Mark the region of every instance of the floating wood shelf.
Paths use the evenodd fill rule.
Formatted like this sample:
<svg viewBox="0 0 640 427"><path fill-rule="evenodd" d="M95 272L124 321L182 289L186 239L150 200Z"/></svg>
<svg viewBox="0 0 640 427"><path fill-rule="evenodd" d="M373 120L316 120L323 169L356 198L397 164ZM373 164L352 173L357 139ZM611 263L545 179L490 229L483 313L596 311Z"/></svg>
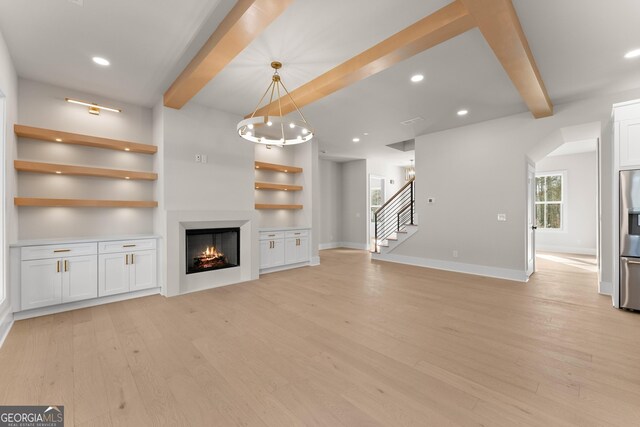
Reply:
<svg viewBox="0 0 640 427"><path fill-rule="evenodd" d="M17 136L45 141L86 146L97 148L109 149L123 151L127 151L146 154L154 154L158 151L156 146L126 141L105 138L46 129L14 124L14 131Z"/></svg>
<svg viewBox="0 0 640 427"><path fill-rule="evenodd" d="M157 180L157 174L150 172L144 172L110 169L47 163L14 160L15 169L22 172L27 172L49 174L78 175L83 176L90 176L112 178L138 180Z"/></svg>
<svg viewBox="0 0 640 427"><path fill-rule="evenodd" d="M263 170L275 171L287 173L302 173L303 169L299 167L283 165L268 163L255 161L255 168Z"/></svg>
<svg viewBox="0 0 640 427"><path fill-rule="evenodd" d="M262 190L270 190L293 191L300 191L304 188L302 186L271 183L261 182L255 182L255 188Z"/></svg>
<svg viewBox="0 0 640 427"><path fill-rule="evenodd" d="M296 204L255 204L255 209L262 210L291 210L302 209L304 205Z"/></svg>
<svg viewBox="0 0 640 427"><path fill-rule="evenodd" d="M98 207L102 208L119 207L146 208L153 208L158 206L158 201L129 201L107 200L70 199L29 198L17 197L13 199L16 206L49 207Z"/></svg>

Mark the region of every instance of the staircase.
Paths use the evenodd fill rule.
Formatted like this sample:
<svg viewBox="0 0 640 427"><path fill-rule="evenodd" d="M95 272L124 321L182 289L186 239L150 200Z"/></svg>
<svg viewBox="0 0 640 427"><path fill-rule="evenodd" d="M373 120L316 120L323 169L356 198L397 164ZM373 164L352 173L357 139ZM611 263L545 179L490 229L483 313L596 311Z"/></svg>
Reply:
<svg viewBox="0 0 640 427"><path fill-rule="evenodd" d="M409 181L393 196L374 213L375 230L373 254L385 254L390 252L417 231L417 226L415 223L415 178Z"/></svg>

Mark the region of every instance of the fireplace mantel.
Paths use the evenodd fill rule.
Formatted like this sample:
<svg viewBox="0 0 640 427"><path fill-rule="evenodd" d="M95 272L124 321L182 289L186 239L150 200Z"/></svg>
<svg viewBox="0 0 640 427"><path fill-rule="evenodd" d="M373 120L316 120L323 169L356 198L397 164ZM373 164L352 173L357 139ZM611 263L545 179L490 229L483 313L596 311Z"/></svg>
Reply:
<svg viewBox="0 0 640 427"><path fill-rule="evenodd" d="M256 215L255 211L166 211L166 248L164 256L166 268L166 296L172 296L254 280L258 278L259 262L258 232ZM242 261L238 267L218 270L205 271L197 274L186 274L185 256L186 244L185 229L232 228L240 228L240 257Z"/></svg>

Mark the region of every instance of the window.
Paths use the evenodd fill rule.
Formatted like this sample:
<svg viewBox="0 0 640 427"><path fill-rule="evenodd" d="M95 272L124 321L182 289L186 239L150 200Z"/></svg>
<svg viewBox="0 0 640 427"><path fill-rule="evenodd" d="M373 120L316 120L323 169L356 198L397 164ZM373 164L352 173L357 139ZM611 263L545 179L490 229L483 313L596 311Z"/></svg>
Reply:
<svg viewBox="0 0 640 427"><path fill-rule="evenodd" d="M562 220L563 214L563 173L554 173L552 174L540 174L536 175L536 222L539 229L561 230L563 226Z"/></svg>
<svg viewBox="0 0 640 427"><path fill-rule="evenodd" d="M375 212L381 207L384 202L384 178L371 176L370 179L370 219L371 223L375 223Z"/></svg>

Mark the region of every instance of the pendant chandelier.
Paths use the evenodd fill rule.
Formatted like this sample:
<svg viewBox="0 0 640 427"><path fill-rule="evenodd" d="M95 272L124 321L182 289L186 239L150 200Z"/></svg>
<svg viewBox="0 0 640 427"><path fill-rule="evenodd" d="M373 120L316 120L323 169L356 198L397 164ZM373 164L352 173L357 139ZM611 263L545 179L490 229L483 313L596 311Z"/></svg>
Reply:
<svg viewBox="0 0 640 427"><path fill-rule="evenodd" d="M237 126L238 134L243 138L252 142L270 145L282 146L298 144L309 141L313 138L313 130L282 82L278 71L282 66L281 62L273 61L270 66L275 70L271 82L250 117L239 122ZM288 97L301 119L283 118L281 102L281 89ZM266 115L256 115L267 95L270 94ZM271 106L275 94L277 98L277 106Z"/></svg>

